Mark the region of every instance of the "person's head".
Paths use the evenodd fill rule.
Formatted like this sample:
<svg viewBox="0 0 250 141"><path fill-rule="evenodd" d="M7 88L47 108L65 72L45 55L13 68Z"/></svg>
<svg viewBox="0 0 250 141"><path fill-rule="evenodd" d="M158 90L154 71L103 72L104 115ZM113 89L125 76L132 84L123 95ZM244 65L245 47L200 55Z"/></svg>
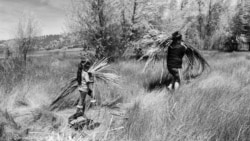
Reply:
<svg viewBox="0 0 250 141"><path fill-rule="evenodd" d="M178 31L177 31L172 34L172 38L173 42L181 41L182 40L182 36L180 32Z"/></svg>
<svg viewBox="0 0 250 141"><path fill-rule="evenodd" d="M84 69L82 70L86 71L90 68L91 64L89 60L85 59L81 59L80 66L79 65L80 69Z"/></svg>
<svg viewBox="0 0 250 141"><path fill-rule="evenodd" d="M83 70L87 71L90 67L90 61L88 60L82 60L81 63Z"/></svg>

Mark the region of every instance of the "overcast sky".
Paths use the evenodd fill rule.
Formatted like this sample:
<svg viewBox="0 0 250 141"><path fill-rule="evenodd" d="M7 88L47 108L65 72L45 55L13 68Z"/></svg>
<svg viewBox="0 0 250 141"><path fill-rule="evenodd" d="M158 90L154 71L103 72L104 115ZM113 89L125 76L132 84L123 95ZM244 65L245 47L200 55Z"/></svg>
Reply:
<svg viewBox="0 0 250 141"><path fill-rule="evenodd" d="M40 22L42 30L42 34L44 35L49 34L59 34L64 32L65 22L66 8L69 4L71 0L0 0L0 40L13 38L14 36L14 28L16 28L18 21L19 17L21 16L23 12L30 12L34 13L34 14Z"/></svg>

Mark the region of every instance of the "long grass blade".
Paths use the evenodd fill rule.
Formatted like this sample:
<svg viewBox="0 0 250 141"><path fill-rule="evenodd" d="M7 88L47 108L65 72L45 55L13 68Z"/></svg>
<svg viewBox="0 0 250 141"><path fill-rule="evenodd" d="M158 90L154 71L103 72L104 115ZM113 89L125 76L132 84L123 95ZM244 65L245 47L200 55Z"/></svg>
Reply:
<svg viewBox="0 0 250 141"><path fill-rule="evenodd" d="M186 70L185 69L184 73L188 73L190 74L195 65L198 65L199 69L198 73L195 75L191 74L192 76L190 77L196 77L200 75L201 75L202 72L208 67L209 67L209 64L208 63L198 50L191 46L191 45L185 43L183 44L187 47L186 56L188 60L188 66Z"/></svg>
<svg viewBox="0 0 250 141"><path fill-rule="evenodd" d="M71 80L71 81L64 86L61 90L56 99L53 101L52 102L49 107L49 109L53 111L53 110L58 109L63 101L63 99L72 93L76 90L78 86L76 78L72 79Z"/></svg>

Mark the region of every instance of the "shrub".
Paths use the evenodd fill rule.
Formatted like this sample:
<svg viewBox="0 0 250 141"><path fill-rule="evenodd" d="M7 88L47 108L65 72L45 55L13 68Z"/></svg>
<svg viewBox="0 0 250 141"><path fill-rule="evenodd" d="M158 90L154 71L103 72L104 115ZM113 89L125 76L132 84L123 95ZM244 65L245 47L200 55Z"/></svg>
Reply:
<svg viewBox="0 0 250 141"><path fill-rule="evenodd" d="M6 93L10 92L15 85L19 83L24 79L26 70L25 69L24 61L19 59L20 58L8 58L10 59L3 60L1 61L0 68L0 76L2 79L1 78L0 82L2 86L5 90L5 94Z"/></svg>

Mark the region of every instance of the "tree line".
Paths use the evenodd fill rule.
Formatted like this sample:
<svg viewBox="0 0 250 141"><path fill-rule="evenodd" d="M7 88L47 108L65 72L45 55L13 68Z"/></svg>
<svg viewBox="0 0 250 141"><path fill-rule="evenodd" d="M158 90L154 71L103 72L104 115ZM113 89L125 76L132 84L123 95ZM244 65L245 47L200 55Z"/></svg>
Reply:
<svg viewBox="0 0 250 141"><path fill-rule="evenodd" d="M172 32L179 30L184 36L185 40L200 49L211 50L234 50L235 43L242 41L242 37L244 37L244 43L247 41L250 47L250 2L246 0L161 0L79 0L75 1L72 1L70 6L67 10L68 12L66 20L69 33L68 36L67 42L74 42L78 44L82 44L83 50L94 50L96 59L109 56L119 57L127 50L130 48L138 50L137 48L141 46L137 41L142 38L147 33L153 31L160 31L170 35ZM15 39L18 47L18 53L25 62L27 58L27 54L35 44L40 44L36 37L39 35L40 26L34 16L26 14L20 18L17 28Z"/></svg>

